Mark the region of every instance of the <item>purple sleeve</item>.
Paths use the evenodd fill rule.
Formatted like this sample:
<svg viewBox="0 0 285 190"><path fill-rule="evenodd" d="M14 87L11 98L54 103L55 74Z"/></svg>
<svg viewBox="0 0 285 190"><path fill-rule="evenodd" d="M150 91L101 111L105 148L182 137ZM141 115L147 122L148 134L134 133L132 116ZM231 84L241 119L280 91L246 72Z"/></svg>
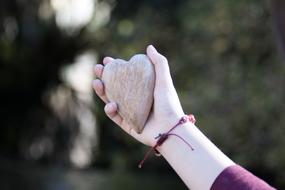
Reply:
<svg viewBox="0 0 285 190"><path fill-rule="evenodd" d="M255 176L251 173L240 166L238 165L234 165L226 168L216 179L213 184L211 188L211 190L274 190L276 189L270 186L262 180Z"/></svg>

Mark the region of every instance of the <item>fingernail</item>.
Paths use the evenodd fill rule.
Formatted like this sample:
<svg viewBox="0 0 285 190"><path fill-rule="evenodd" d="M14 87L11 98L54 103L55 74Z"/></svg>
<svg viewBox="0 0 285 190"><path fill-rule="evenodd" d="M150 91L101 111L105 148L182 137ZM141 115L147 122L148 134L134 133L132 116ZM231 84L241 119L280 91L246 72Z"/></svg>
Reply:
<svg viewBox="0 0 285 190"><path fill-rule="evenodd" d="M109 103L111 109L112 107L112 110L115 110L116 108L116 103L115 102L110 102L112 103Z"/></svg>
<svg viewBox="0 0 285 190"><path fill-rule="evenodd" d="M96 75L100 75L100 73L101 73L103 69L103 65L99 64L96 64L94 67L94 71L96 76L98 77L101 77Z"/></svg>
<svg viewBox="0 0 285 190"><path fill-rule="evenodd" d="M154 46L153 45L149 45L150 50L154 52L156 52L156 50Z"/></svg>
<svg viewBox="0 0 285 190"><path fill-rule="evenodd" d="M103 64L106 64L112 60L112 58L110 57L105 57L103 60Z"/></svg>
<svg viewBox="0 0 285 190"><path fill-rule="evenodd" d="M106 64L107 62L107 58L106 56L103 60L103 64Z"/></svg>
<svg viewBox="0 0 285 190"><path fill-rule="evenodd" d="M94 65L93 69L94 71L95 73L98 68L98 64L96 64L97 65Z"/></svg>
<svg viewBox="0 0 285 190"><path fill-rule="evenodd" d="M111 106L109 102L106 106L105 110L108 111L110 111L112 104Z"/></svg>
<svg viewBox="0 0 285 190"><path fill-rule="evenodd" d="M116 108L116 104L112 102L107 104L105 109L107 113L109 113L114 112Z"/></svg>
<svg viewBox="0 0 285 190"><path fill-rule="evenodd" d="M103 65L100 64L97 64L93 67L95 68L99 68Z"/></svg>

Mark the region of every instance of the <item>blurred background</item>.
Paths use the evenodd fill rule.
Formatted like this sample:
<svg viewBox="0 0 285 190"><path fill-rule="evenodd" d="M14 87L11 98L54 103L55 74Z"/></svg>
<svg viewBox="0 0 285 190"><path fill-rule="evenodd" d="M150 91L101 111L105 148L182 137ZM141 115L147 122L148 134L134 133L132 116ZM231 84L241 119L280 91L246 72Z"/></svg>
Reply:
<svg viewBox="0 0 285 190"><path fill-rule="evenodd" d="M232 159L279 189L285 189L285 66L282 51L285 41L285 4L283 0L215 0L135 0L0 0L0 7L0 185L1 190L56 190L125 189L186 189L186 187L162 158L151 157L140 171L137 166L147 148L126 135L103 114L103 103L94 95L91 85L94 76L92 71L94 64L100 63L105 55L127 59L137 53L144 53L147 44L154 44L169 60L172 76L184 109L186 113L194 113L198 121L197 125L214 143Z"/></svg>

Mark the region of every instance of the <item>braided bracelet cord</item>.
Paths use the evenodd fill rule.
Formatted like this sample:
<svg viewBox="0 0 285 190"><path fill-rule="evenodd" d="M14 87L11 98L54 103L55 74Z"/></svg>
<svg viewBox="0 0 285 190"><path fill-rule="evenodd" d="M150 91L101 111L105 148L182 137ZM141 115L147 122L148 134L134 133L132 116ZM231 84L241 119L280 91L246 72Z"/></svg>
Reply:
<svg viewBox="0 0 285 190"><path fill-rule="evenodd" d="M187 123L185 122L190 122L194 124L195 124L196 120L193 114L189 114L191 115L186 115L182 117L181 118L176 125L173 126L170 130L165 133L160 134L154 138L158 140L157 141L155 145L148 150L144 157L141 161L138 166L139 168L143 168L142 167L144 163L147 159L152 151L154 151L156 155L160 155L156 148L160 146L167 140L169 136L174 136L180 139L193 151L194 149L184 138L176 134L172 133L171 132L177 127L182 124Z"/></svg>

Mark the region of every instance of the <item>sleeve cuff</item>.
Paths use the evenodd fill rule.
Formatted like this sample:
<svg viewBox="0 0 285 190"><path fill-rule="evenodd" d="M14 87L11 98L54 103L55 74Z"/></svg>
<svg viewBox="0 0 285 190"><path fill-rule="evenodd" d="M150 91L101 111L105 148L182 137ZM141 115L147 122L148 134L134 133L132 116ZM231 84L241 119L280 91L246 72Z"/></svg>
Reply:
<svg viewBox="0 0 285 190"><path fill-rule="evenodd" d="M272 187L267 184L267 183L255 176L251 173L245 169L238 165L232 165L223 170L220 175L216 178L210 190L242 190L274 190L276 189Z"/></svg>

